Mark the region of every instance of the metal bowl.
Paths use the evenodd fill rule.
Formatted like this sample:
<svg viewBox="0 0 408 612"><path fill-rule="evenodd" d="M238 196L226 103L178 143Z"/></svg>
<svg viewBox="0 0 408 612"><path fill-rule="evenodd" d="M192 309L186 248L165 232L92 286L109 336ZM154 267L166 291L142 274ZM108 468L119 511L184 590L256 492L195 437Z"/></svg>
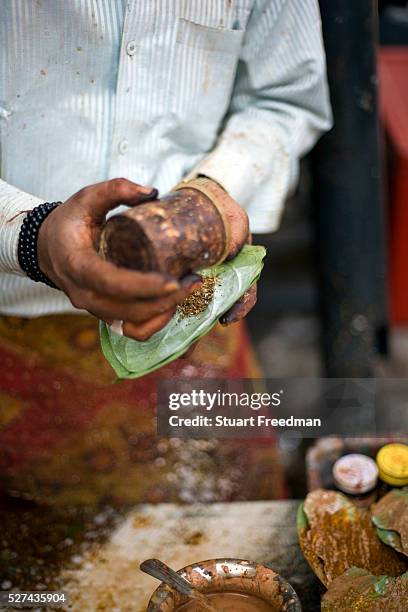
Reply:
<svg viewBox="0 0 408 612"><path fill-rule="evenodd" d="M235 559L212 559L192 564L181 569L177 572L203 593L230 592L253 595L271 604L273 610L285 612L301 612L301 605L298 597L292 586L276 572L262 565L245 560ZM147 612L172 612L189 600L162 583L153 594L148 605Z"/></svg>

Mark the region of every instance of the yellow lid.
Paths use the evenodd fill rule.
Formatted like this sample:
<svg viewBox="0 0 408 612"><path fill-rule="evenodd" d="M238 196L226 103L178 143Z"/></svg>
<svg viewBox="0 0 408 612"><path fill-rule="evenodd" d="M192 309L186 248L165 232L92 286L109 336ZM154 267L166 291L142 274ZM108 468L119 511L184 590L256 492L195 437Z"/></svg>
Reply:
<svg viewBox="0 0 408 612"><path fill-rule="evenodd" d="M408 485L408 445L395 443L394 443L383 446L378 452L376 459L379 470L379 475L382 480L387 483L396 486L404 486Z"/></svg>

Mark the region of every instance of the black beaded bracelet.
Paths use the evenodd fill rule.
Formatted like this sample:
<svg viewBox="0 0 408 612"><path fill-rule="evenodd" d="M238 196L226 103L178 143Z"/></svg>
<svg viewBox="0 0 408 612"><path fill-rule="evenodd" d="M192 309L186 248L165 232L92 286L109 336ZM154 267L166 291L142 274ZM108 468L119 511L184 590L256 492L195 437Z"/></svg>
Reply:
<svg viewBox="0 0 408 612"><path fill-rule="evenodd" d="M20 266L30 279L36 282L41 282L53 288L57 288L55 284L41 271L38 264L37 247L38 234L42 223L45 219L61 202L48 203L48 202L37 206L29 212L24 219L20 230L18 244L18 258Z"/></svg>

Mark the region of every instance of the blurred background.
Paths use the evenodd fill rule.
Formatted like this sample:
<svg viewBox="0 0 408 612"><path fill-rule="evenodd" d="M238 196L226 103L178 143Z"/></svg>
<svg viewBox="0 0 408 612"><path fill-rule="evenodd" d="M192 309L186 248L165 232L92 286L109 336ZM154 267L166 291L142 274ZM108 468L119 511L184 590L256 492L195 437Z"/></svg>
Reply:
<svg viewBox="0 0 408 612"><path fill-rule="evenodd" d="M408 222L408 3L400 0L382 0L378 5L370 0L351 2L321 0L320 4L334 117L334 127L303 162L298 190L288 202L279 233L254 239L267 245L268 255L260 286L258 306L249 317L250 329L265 375L269 377L306 377L313 376L358 377L373 376L406 377L408 373L408 294L407 290ZM304 494L304 451L311 441L296 444L293 440L290 447L281 449L294 496Z"/></svg>

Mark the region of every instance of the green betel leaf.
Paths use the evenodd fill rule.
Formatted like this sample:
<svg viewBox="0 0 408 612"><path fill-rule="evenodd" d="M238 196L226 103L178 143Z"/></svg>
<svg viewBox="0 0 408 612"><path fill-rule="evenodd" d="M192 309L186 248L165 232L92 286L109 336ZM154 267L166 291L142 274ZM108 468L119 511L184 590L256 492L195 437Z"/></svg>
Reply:
<svg viewBox="0 0 408 612"><path fill-rule="evenodd" d="M228 262L202 270L200 274L217 278L212 301L206 309L198 315L184 316L178 311L167 325L145 342L141 342L120 336L114 332L104 323L100 322L100 337L103 354L114 370L119 378L138 378L158 369L176 359L186 352L192 344L208 333L221 317L245 292L260 276L266 251L264 247L246 245L234 259Z"/></svg>
<svg viewBox="0 0 408 612"><path fill-rule="evenodd" d="M304 504L303 502L298 506L296 518L297 528L299 534L304 530L308 529L309 522L306 514L304 510Z"/></svg>
<svg viewBox="0 0 408 612"><path fill-rule="evenodd" d="M119 378L127 378L130 373L125 369L121 363L116 357L114 352L112 348L109 336L109 328L104 322L100 321L100 338L102 350L106 359L109 362Z"/></svg>
<svg viewBox="0 0 408 612"><path fill-rule="evenodd" d="M394 489L389 492L374 506L373 511L372 520L377 529L377 535L384 543L390 546L399 552L405 554L408 558L408 489Z"/></svg>
<svg viewBox="0 0 408 612"><path fill-rule="evenodd" d="M321 606L322 612L342 612L346 611L371 612L403 612L407 611L408 589L408 572L396 577L392 577L384 575L376 576L361 568L353 567L332 581L322 599Z"/></svg>

